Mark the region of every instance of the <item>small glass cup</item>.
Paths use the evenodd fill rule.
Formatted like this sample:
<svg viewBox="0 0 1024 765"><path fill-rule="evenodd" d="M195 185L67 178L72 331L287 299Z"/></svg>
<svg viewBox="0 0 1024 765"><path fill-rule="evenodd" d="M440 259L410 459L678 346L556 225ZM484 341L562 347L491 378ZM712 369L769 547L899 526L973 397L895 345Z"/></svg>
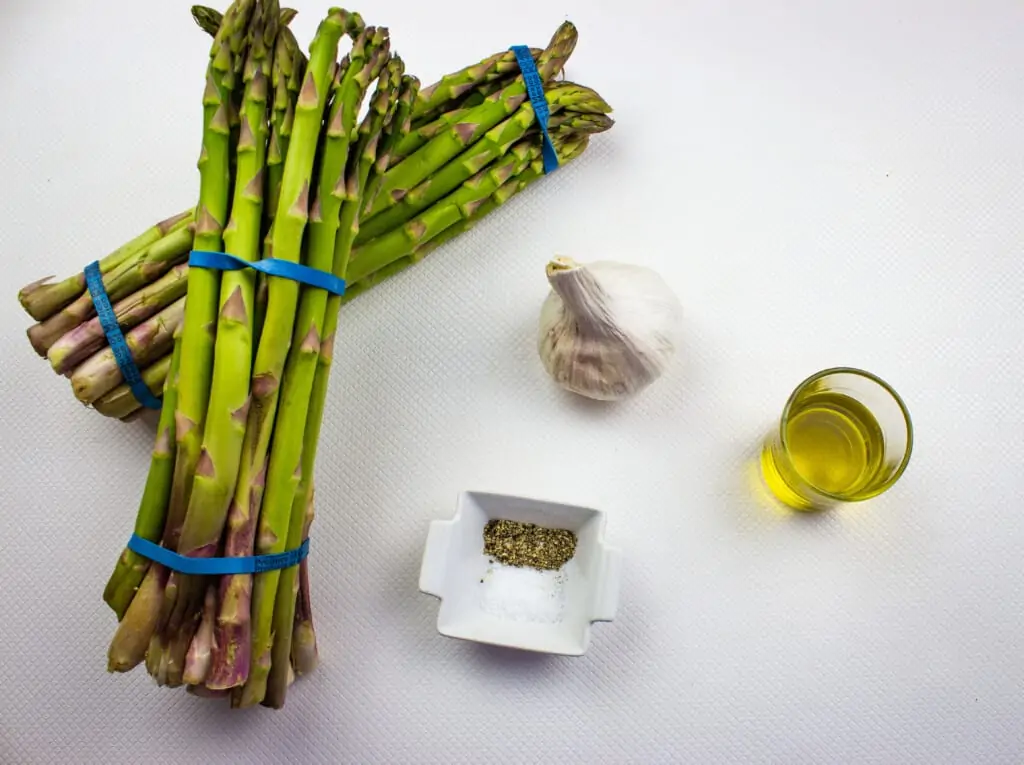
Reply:
<svg viewBox="0 0 1024 765"><path fill-rule="evenodd" d="M910 416L905 404L892 387L873 374L853 368L832 368L814 374L799 385L790 397L783 411L778 431L767 436L761 452L761 471L764 482L776 498L793 509L807 511L824 510L839 503L862 501L879 495L894 485L906 468L912 451L913 434Z"/></svg>

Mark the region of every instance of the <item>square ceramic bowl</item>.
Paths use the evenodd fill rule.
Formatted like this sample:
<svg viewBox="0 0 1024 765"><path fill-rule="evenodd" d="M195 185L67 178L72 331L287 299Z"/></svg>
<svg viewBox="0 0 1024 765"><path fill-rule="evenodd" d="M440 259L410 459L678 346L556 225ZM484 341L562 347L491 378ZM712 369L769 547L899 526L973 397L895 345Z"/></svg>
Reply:
<svg viewBox="0 0 1024 765"><path fill-rule="evenodd" d="M437 625L441 635L511 648L571 656L583 655L589 645L592 621L611 621L616 613L622 560L619 551L604 544L605 514L594 509L507 495L478 492L461 493L453 519L431 522L420 573L419 590L441 599ZM578 537L575 556L558 571L540 571L503 565L483 553L485 524L491 519L505 519L570 530Z"/></svg>

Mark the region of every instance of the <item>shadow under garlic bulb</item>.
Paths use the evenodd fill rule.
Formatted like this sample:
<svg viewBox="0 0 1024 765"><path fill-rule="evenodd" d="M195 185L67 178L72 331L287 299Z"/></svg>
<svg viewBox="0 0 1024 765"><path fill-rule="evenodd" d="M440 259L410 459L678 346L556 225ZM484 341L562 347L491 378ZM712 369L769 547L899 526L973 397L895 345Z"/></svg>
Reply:
<svg viewBox="0 0 1024 765"><path fill-rule="evenodd" d="M681 311L678 299L658 274L644 267L608 261L581 264L568 257L557 257L547 264L547 276L552 289L541 310L539 341L539 353L547 371L559 385L575 393L597 400L619 400L638 393L661 376L674 353Z"/></svg>

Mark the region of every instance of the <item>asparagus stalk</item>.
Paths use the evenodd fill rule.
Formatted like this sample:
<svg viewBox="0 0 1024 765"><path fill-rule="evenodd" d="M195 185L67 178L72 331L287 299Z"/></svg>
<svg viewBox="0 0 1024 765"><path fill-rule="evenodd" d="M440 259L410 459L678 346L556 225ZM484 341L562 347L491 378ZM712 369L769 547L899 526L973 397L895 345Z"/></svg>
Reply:
<svg viewBox="0 0 1024 765"><path fill-rule="evenodd" d="M301 54L293 34L286 28L282 28L275 44L272 71L273 96L270 139L266 160L267 172L267 195L264 210L268 230L276 213L284 165L284 158L287 153L296 102L301 84Z"/></svg>
<svg viewBox="0 0 1024 765"><path fill-rule="evenodd" d="M185 313L185 298L181 298L154 316L135 327L125 335L126 344L137 365L144 366L158 359L171 350L174 334L183 321ZM101 396L117 387L123 380L123 375L112 350L108 347L93 355L78 367L71 375L72 388L76 397L85 404L90 404Z"/></svg>
<svg viewBox="0 0 1024 765"><path fill-rule="evenodd" d="M221 273L213 269L189 269L188 280L188 304L182 336L182 351L176 419L177 448L169 511L172 533L164 542L176 551L181 527L188 505L195 471L199 458L212 377L214 341ZM234 57L238 55L256 0L237 0L229 8L213 42L207 74L207 84L203 99L204 110L203 143L198 165L200 173L200 191L194 249L221 250L223 225L227 218L231 186L230 167L230 114L232 107L231 75ZM168 589L173 599L176 590Z"/></svg>
<svg viewBox="0 0 1024 765"><path fill-rule="evenodd" d="M180 364L181 342L175 342L173 354L169 357L167 377L163 389L164 405L161 412L147 480L136 518L134 533L144 539L156 542L163 530L173 469L175 433L174 410L177 397L177 373ZM123 617L149 567L149 560L125 547L104 590L104 599L114 611L120 621Z"/></svg>
<svg viewBox="0 0 1024 765"><path fill-rule="evenodd" d="M610 130L614 125L614 120L605 113L581 113L573 111L564 111L552 116L549 122L549 131L583 133L592 135Z"/></svg>
<svg viewBox="0 0 1024 765"><path fill-rule="evenodd" d="M317 368L327 300L323 290L307 290L306 295L314 307L308 331L303 334L303 325L299 324L285 377L285 391L275 433L269 471L265 506L260 518L260 539L272 537L283 540L282 549L293 549L303 543L306 502L300 499L296 508L297 488L307 466L312 470L312 458L303 461L303 451L314 452L320 425L308 420L309 406ZM273 590L256 591L253 603L254 634L269 634L272 640L254 645L254 653L262 649L269 653L269 677L249 676L253 689L263 679L266 685L264 704L277 708L283 706L287 689L287 671L290 659L298 581L298 566L279 572L276 596ZM353 158L354 172L350 174L340 226L355 220L351 212L361 208L361 191L376 157L376 150L385 121L395 105L404 65L398 57L391 59L381 74L367 114L359 128L359 138ZM337 252L337 240L332 239L322 256L336 275L344 279L348 262L347 251ZM306 440L305 435L311 428L317 437ZM271 630L259 628L268 622L272 624Z"/></svg>
<svg viewBox="0 0 1024 765"><path fill-rule="evenodd" d="M216 556L235 486L250 401L249 375L238 371L252 368L254 273L248 269L225 272L221 278L219 315L217 325L211 388L201 449L177 552L192 557ZM253 18L251 41L244 77L244 92L231 219L223 235L227 252L249 262L259 260L267 137L268 84L270 75L269 56L278 32L279 5L275 0L260 0ZM179 576L177 600L171 628L200 607L204 585L203 577Z"/></svg>
<svg viewBox="0 0 1024 765"><path fill-rule="evenodd" d="M264 257L271 257L271 230L279 203L284 159L287 153L295 114L295 108L307 63L290 29L283 26L278 38L278 49L275 55L274 94L267 173L267 192L264 208ZM262 332L268 298L268 285L266 277L258 273L255 300L254 337L259 338ZM282 63L280 69L276 68L279 59Z"/></svg>
<svg viewBox="0 0 1024 765"><path fill-rule="evenodd" d="M185 683L184 676L187 659L187 654L200 624L201 613L192 615L171 634L164 633L165 655L161 659L162 670L165 674L164 682L169 687L178 687ZM165 586L165 602L162 607L161 620L166 606L166 592L170 585Z"/></svg>
<svg viewBox="0 0 1024 765"><path fill-rule="evenodd" d="M362 23L357 17L335 7L320 24L310 48L310 56L297 105L289 148L285 159L280 198L271 236L274 257L291 262L298 262L308 217L310 182L322 119L328 96L330 80L341 36L349 26ZM276 413L284 365L288 355L298 298L298 283L286 279L271 277L268 281L269 288L266 318L256 355L252 379L253 404L250 408L242 453L242 471L235 496L248 506L265 462ZM270 571L259 578L272 576Z"/></svg>
<svg viewBox="0 0 1024 765"><path fill-rule="evenodd" d="M216 587L211 583L207 588L199 627L188 650L183 675L183 682L191 686L202 685L207 677L211 664L214 626L217 604Z"/></svg>
<svg viewBox="0 0 1024 765"><path fill-rule="evenodd" d="M369 210L380 189L384 175L392 163L392 156L400 140L411 132L411 112L420 84L418 79L410 75L404 75L400 86L395 114L385 127L377 153L377 157L371 176L368 180L362 202L364 215Z"/></svg>
<svg viewBox="0 0 1024 765"><path fill-rule="evenodd" d="M423 89L419 93L412 111L412 119L417 120L440 114L451 103L481 85L504 77L509 74L519 72L519 67L515 53L509 50L496 53L471 66L444 76L437 82ZM530 49L534 59L539 58L542 52L537 49Z"/></svg>
<svg viewBox="0 0 1024 765"><path fill-rule="evenodd" d="M167 651L162 636L158 631L154 631L145 655L145 661L147 672L154 678L159 688L166 684L167 668Z"/></svg>
<svg viewBox="0 0 1024 765"><path fill-rule="evenodd" d="M299 572L299 588L295 608L295 616L292 636L291 663L296 675L302 676L311 673L318 665L318 650L313 622L308 565L308 558L301 560ZM314 519L314 500L312 487L307 493L299 492L296 497L296 503L304 499L308 500L304 512L303 540L308 538L311 525ZM297 512L294 504L292 512ZM303 481L308 478L304 474Z"/></svg>
<svg viewBox="0 0 1024 765"><path fill-rule="evenodd" d="M124 260L121 264L104 275L102 280L109 298L114 303L156 279L185 258L192 243L192 223L182 225L145 249ZM40 356L46 356L53 344L69 331L96 315L91 295L85 291L71 303L42 322L32 326L27 332L30 342Z"/></svg>
<svg viewBox="0 0 1024 765"><path fill-rule="evenodd" d="M155 282L131 294L113 306L114 314L122 331L132 328L185 295L187 284L187 263L180 263ZM80 363L107 344L107 338L98 316L72 329L53 344L47 354L54 371L60 374L68 374Z"/></svg>
<svg viewBox="0 0 1024 765"><path fill-rule="evenodd" d="M93 402L92 406L98 412L107 417L125 420L140 411L141 406L128 384L123 383ZM169 354L141 370L142 380L154 396L159 396L165 385L171 367L172 355Z"/></svg>
<svg viewBox="0 0 1024 765"><path fill-rule="evenodd" d="M162 598L168 574L167 569L157 563L148 567L140 585L120 621L108 651L108 672L126 672L131 670L146 658L147 649L152 652L150 637L155 629L160 613Z"/></svg>
<svg viewBox="0 0 1024 765"><path fill-rule="evenodd" d="M297 675L302 676L312 673L319 664L319 655L311 608L309 589L310 585L309 581L308 558L300 562L299 577L299 590L296 603L295 619L292 636L291 651L291 666Z"/></svg>
<svg viewBox="0 0 1024 765"><path fill-rule="evenodd" d="M217 33L220 28L223 18L223 14L215 9L206 6L198 5L193 5L190 10L195 23L205 32L212 37L216 37Z"/></svg>
<svg viewBox="0 0 1024 765"><path fill-rule="evenodd" d="M371 213L375 214L400 201L404 195L471 145L482 135L517 110L527 98L526 84L521 74L509 85L469 111L451 130L438 135L387 173ZM548 46L538 57L537 66L540 79L546 83L562 68L574 49L578 36L575 27L568 21L559 27Z"/></svg>
<svg viewBox="0 0 1024 765"><path fill-rule="evenodd" d="M211 382L212 361L220 281L220 273L212 269L189 269L188 308L182 332L182 360L180 366L176 412L176 453L167 517L162 542L168 548L176 551L189 501L195 470L198 463ZM222 228L227 216L231 183L231 140L234 105L234 61L242 54L256 0L236 0L228 9L211 47L203 105L203 143L198 165L200 173L200 190L194 247L198 249L219 250L222 244ZM152 641L151 651L160 650L159 662L146 662L151 672L155 669L157 681L174 686L182 682L186 652L199 620L191 618L168 624L177 604L178 579L173 572L165 583L160 616L154 627L165 635Z"/></svg>
<svg viewBox="0 0 1024 765"><path fill-rule="evenodd" d="M82 295L86 288L84 273L80 272L58 283L47 283L51 277L46 277L24 287L20 291L18 296L20 303L33 319L41 323ZM192 223L192 211L185 211L156 224L132 240L126 243L99 261L100 272L105 275L113 270L129 259L138 255L171 232Z"/></svg>
<svg viewBox="0 0 1024 765"><path fill-rule="evenodd" d="M440 199L506 152L514 143L522 138L537 121L532 103L527 101L512 115L485 133L478 141L403 196L401 201L361 224L360 234L356 241L357 246L388 232L392 232L419 212ZM551 111L556 114L563 109L585 114L602 115L611 111L611 107L592 89L570 83L555 83L546 91L545 97Z"/></svg>

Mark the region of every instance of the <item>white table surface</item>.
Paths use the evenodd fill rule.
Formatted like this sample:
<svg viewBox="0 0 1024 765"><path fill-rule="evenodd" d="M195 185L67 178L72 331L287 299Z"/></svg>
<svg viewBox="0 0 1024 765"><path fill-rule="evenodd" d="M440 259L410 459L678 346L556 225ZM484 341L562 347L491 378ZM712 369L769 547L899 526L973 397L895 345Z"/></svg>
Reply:
<svg viewBox="0 0 1024 765"><path fill-rule="evenodd" d="M147 465L151 427L111 422L81 407L23 338L29 322L13 298L17 287L48 272L63 276L194 200L205 40L188 16L187 2L6 2L0 38L0 164L4 279L0 435L0 757L3 763L373 762L502 763L1018 763L1024 760L1024 411L1020 398L1023 373L1024 7L1014 1L669 2L369 3L359 9L370 22L390 25L396 47L425 82L513 43L541 46L566 16L582 33L567 75L597 88L616 108L617 125L572 166L533 188L453 245L346 307L318 469L318 508L311 567L322 667L293 688L285 710L243 712L154 686L142 668L124 677L105 673L106 646L116 624L100 593L131 526ZM429 519L451 516L459 490L502 491L597 506L609 512L608 538L627 558L618 620L595 628L591 650L580 660L538 657L448 640L434 633L438 602L416 592L420 556ZM825 515L795 517L763 509L746 485L745 465L793 386L808 373L837 363L863 366L887 378L905 396L916 423L917 448L905 478L882 499ZM647 263L669 279L685 306L684 346L668 376L638 399L618 406L591 406L555 390L537 360L534 334L547 257L555 253ZM307 42L325 5L302 0L295 30Z"/></svg>

